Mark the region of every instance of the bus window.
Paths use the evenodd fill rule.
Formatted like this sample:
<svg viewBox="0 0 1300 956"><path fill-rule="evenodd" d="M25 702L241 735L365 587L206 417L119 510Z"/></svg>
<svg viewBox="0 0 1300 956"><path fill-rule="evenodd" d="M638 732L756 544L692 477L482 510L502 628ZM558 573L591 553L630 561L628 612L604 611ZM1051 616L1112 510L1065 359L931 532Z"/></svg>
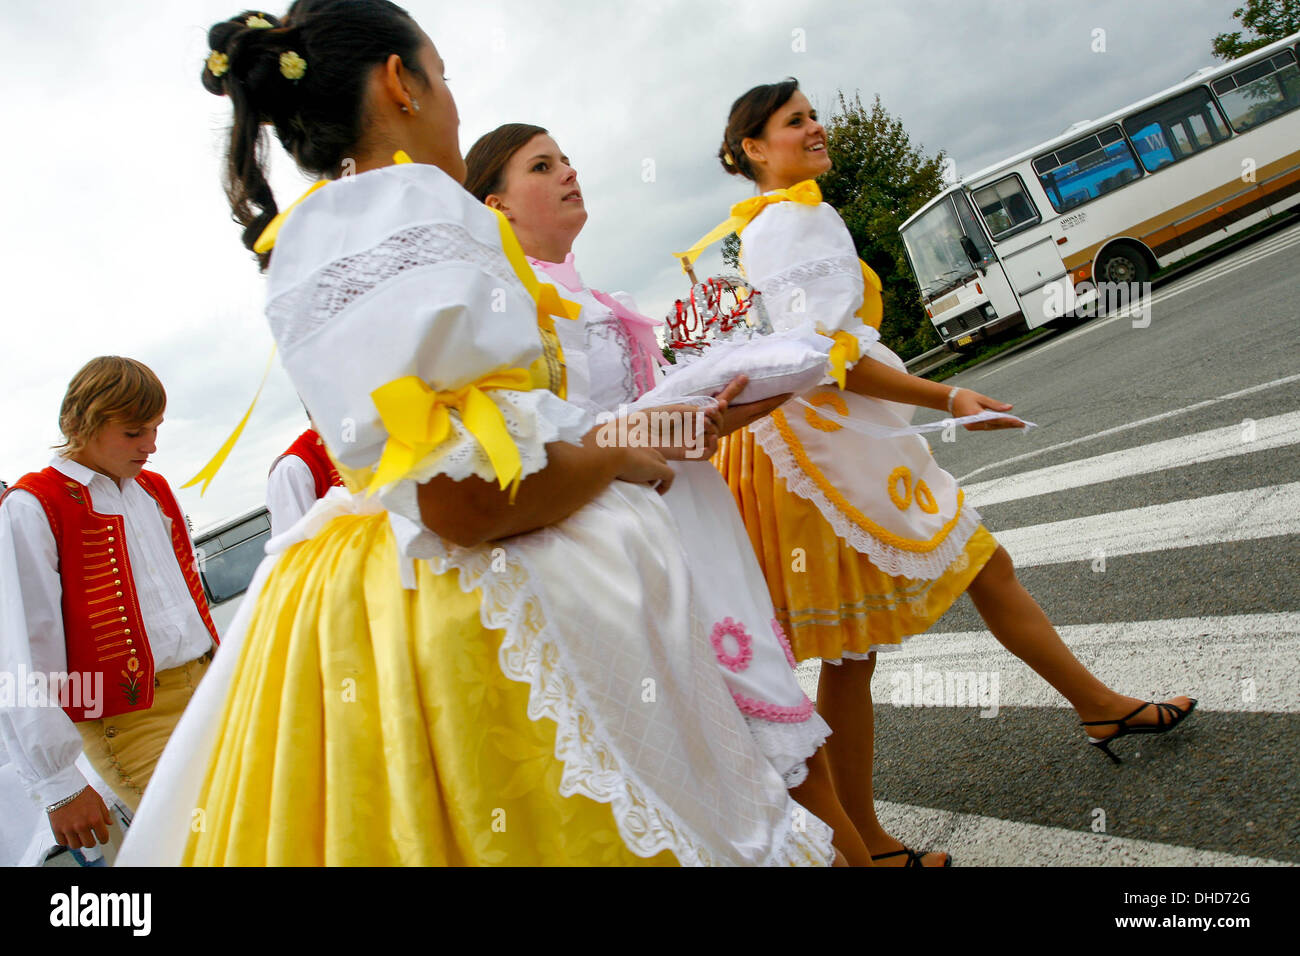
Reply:
<svg viewBox="0 0 1300 956"><path fill-rule="evenodd" d="M998 240L1012 233L1021 227L1039 222L1041 218L1032 200L1028 195L1018 175L1014 174L972 192L975 202L994 240Z"/></svg>
<svg viewBox="0 0 1300 956"><path fill-rule="evenodd" d="M1213 102L1207 88L1200 87L1124 119L1124 128L1133 142L1147 171L1152 172L1170 163L1178 161L1228 138L1230 133Z"/></svg>
<svg viewBox="0 0 1300 956"><path fill-rule="evenodd" d="M1055 210L1061 213L1089 201L1138 178L1141 174L1132 151L1117 126L1111 126L1062 147L1033 161L1033 167Z"/></svg>
<svg viewBox="0 0 1300 956"><path fill-rule="evenodd" d="M972 263L978 268L986 268L995 261L996 257L988 240L975 215L965 194L959 192L954 194L953 199L963 231L970 240L976 253L979 257L979 261Z"/></svg>
<svg viewBox="0 0 1300 956"><path fill-rule="evenodd" d="M259 564L265 556L265 546L269 536L269 530L205 559L202 577L209 593L209 600L215 606L245 592Z"/></svg>
<svg viewBox="0 0 1300 956"><path fill-rule="evenodd" d="M196 542L196 551L200 559L200 575L213 608L243 593L247 588L255 571L265 554L265 545L270 536L269 516L264 508L259 512L225 527L218 531L204 533Z"/></svg>
<svg viewBox="0 0 1300 956"><path fill-rule="evenodd" d="M1253 65L1214 82L1213 89L1234 130L1241 132L1300 106L1300 68L1293 53L1287 50L1265 61Z"/></svg>
<svg viewBox="0 0 1300 956"><path fill-rule="evenodd" d="M933 206L902 231L902 236L921 289L923 298L931 299L958 285L967 277L974 275L976 270L962 247L961 241L964 233L958 221L949 197Z"/></svg>

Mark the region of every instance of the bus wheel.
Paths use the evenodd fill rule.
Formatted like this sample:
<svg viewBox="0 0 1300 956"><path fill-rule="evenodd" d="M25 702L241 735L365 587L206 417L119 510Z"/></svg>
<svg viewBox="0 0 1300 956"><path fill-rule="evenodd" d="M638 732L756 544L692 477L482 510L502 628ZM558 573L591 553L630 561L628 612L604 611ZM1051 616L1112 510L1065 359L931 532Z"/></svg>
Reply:
<svg viewBox="0 0 1300 956"><path fill-rule="evenodd" d="M1150 269L1144 255L1134 246L1123 244L1117 244L1109 249L1094 269L1094 276L1100 281L1125 284L1146 282L1150 276Z"/></svg>

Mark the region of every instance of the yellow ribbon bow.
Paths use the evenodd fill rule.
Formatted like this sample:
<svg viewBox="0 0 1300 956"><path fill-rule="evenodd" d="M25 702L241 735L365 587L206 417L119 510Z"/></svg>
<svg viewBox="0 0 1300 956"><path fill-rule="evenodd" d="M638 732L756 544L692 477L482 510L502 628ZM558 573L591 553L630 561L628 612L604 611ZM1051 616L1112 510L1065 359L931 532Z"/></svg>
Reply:
<svg viewBox="0 0 1300 956"><path fill-rule="evenodd" d="M497 388L529 390L534 386L528 370L514 368L495 372L459 389L436 391L416 376L404 376L376 389L371 396L389 436L375 473L369 483L368 494L407 475L431 452L452 435L450 409L459 410L463 424L486 452L502 489L509 487L512 503L521 479L522 465L518 449L511 437L500 409L483 391Z"/></svg>
<svg viewBox="0 0 1300 956"><path fill-rule="evenodd" d="M859 259L864 282L864 292L863 303L855 313L865 324L878 330L883 317L882 282L879 277L866 263Z"/></svg>
<svg viewBox="0 0 1300 956"><path fill-rule="evenodd" d="M729 218L706 234L688 250L673 254L681 263L684 272L688 270L703 250L733 232L740 233L766 206L786 201L815 206L822 202L822 193L814 180L805 180L790 187L750 198L734 205Z"/></svg>
<svg viewBox="0 0 1300 956"><path fill-rule="evenodd" d="M836 331L832 337L834 344L829 354L832 376L841 389L845 389L846 375L846 363L855 362L860 358L860 343L856 337L845 331Z"/></svg>

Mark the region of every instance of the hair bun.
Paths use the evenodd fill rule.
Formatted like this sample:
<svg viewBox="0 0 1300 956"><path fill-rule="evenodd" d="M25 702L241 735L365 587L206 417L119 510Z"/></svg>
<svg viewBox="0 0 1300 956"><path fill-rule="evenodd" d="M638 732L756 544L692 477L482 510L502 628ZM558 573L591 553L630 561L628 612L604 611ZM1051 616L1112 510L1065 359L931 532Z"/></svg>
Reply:
<svg viewBox="0 0 1300 956"><path fill-rule="evenodd" d="M279 18L262 11L248 10L211 26L207 37L210 51L204 63L201 81L207 90L217 95L226 95L226 77L232 65L232 60L250 40L268 30L283 28Z"/></svg>
<svg viewBox="0 0 1300 956"><path fill-rule="evenodd" d="M718 151L718 158L725 172L731 175L744 175L725 139Z"/></svg>

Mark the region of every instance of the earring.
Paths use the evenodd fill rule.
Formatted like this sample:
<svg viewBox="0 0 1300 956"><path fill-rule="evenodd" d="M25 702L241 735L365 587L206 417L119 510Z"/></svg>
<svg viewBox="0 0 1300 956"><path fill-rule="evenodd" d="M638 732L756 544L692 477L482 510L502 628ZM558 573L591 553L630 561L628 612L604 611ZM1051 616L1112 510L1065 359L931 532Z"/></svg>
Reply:
<svg viewBox="0 0 1300 956"><path fill-rule="evenodd" d="M408 107L403 104L399 106L399 111L405 114L409 112Z"/></svg>
<svg viewBox="0 0 1300 956"><path fill-rule="evenodd" d="M420 112L420 106L418 102L419 101L412 97L412 108L414 112Z"/></svg>

